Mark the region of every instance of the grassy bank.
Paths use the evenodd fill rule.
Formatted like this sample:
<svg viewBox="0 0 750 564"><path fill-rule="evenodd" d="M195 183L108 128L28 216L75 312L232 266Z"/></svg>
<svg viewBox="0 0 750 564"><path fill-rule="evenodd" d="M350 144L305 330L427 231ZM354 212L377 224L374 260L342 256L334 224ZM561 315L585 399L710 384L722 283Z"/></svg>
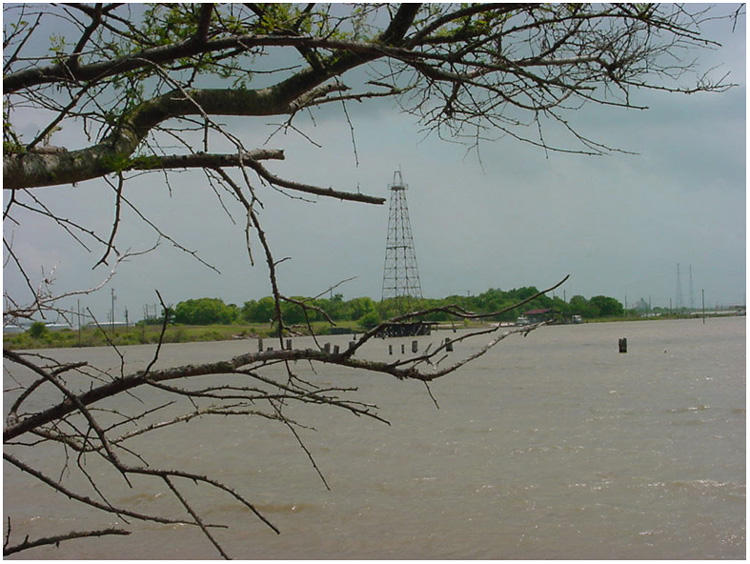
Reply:
<svg viewBox="0 0 750 564"><path fill-rule="evenodd" d="M111 344L118 346L158 343L162 328L154 325L127 328L119 327L112 331L86 327L80 330L68 329L49 331L39 338L33 338L28 332L13 334L4 334L3 339L5 349L25 349L64 348L105 346ZM252 324L236 325L214 325L200 326L178 325L169 326L165 332L163 342L172 343L215 341L261 337L266 338L274 336L274 328L269 324ZM321 321L311 324L317 335L330 334L330 325ZM341 322L335 327L342 327L356 331L362 331L354 322ZM309 334L307 327L292 327L298 334Z"/></svg>
<svg viewBox="0 0 750 564"><path fill-rule="evenodd" d="M112 332L88 327L77 330L66 329L49 331L39 338L33 338L29 331L15 334L3 334L4 347L12 350L29 349L64 348L106 346L112 344L120 346L157 343L162 330L160 326L151 325L127 328L119 327ZM171 325L166 330L163 341L167 343L177 343L275 337L274 328L269 324L233 324L229 325L207 325L203 326L181 325ZM586 319L584 323L598 323L632 321L654 321L686 318L689 316L669 315L650 318L636 317L614 317ZM354 321L342 321L337 323L336 328L348 329L355 334L364 330ZM326 335L331 333L331 326L324 322L315 322L311 325L317 335ZM297 334L306 335L310 333L306 326L294 326L293 329ZM462 322L455 325L459 327L476 327L482 324Z"/></svg>

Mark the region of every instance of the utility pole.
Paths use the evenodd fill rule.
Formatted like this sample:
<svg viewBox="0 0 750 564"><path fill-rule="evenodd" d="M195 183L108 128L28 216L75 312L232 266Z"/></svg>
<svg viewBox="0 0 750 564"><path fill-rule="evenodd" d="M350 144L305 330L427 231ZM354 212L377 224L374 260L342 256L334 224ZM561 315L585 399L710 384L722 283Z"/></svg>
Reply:
<svg viewBox="0 0 750 564"><path fill-rule="evenodd" d="M78 299L77 302L77 308L78 340L78 344L80 347L82 341L81 336L81 318L80 303L80 299Z"/></svg>
<svg viewBox="0 0 750 564"><path fill-rule="evenodd" d="M691 311L695 309L694 296L693 284L692 269L692 265L689 265L689 291L690 307Z"/></svg>
<svg viewBox="0 0 750 564"><path fill-rule="evenodd" d="M111 290L111 333L114 334L115 330L115 299L116 301L115 291L113 287Z"/></svg>

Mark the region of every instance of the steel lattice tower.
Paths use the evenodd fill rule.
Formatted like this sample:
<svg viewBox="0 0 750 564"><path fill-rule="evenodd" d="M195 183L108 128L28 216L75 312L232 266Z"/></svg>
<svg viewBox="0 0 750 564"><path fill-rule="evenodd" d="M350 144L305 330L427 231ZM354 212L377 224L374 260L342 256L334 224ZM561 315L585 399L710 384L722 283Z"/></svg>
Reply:
<svg viewBox="0 0 750 564"><path fill-rule="evenodd" d="M401 172L397 170L394 174L393 184L389 186L391 195L385 259L382 290L382 300L391 298L402 299L408 304L410 298L421 298L422 295L406 197L407 185L403 183Z"/></svg>

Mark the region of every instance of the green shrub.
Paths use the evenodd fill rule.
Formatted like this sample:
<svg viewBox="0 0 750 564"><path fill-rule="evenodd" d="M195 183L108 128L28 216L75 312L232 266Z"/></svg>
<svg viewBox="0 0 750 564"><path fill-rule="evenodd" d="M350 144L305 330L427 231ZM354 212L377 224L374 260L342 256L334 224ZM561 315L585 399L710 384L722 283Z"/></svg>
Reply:
<svg viewBox="0 0 750 564"><path fill-rule="evenodd" d="M37 321L37 322L32 323L28 330L29 336L35 339L41 339L49 334L49 330L46 325L42 322Z"/></svg>
<svg viewBox="0 0 750 564"><path fill-rule="evenodd" d="M362 328L366 329L370 329L374 327L380 323L381 319L380 315L377 311L373 310L363 315L363 316L358 319L358 323Z"/></svg>

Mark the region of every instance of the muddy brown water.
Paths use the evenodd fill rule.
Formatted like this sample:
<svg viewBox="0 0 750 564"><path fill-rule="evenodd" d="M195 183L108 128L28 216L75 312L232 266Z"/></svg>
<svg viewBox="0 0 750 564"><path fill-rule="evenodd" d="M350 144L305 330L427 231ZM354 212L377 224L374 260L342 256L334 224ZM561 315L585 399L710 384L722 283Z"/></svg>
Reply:
<svg viewBox="0 0 750 564"><path fill-rule="evenodd" d="M736 559L745 557L745 455L746 441L745 318L657 321L545 327L524 338L513 334L480 360L430 386L438 409L422 383L396 381L390 376L337 369L296 367L303 376L316 382L357 387L359 400L376 403L391 426L325 407L294 407L293 418L309 427L298 431L332 489L327 490L287 428L261 419L208 418L155 434L134 444L153 464L190 469L215 476L242 493L282 531L279 536L227 496L199 487L186 487L186 494L211 522L229 525L214 532L232 557L243 559L431 558L436 559ZM24 558L200 559L219 556L195 527L133 522L131 536L78 540L23 553ZM63 497L4 464L4 511L17 535L44 536L52 532L122 525L122 520L74 506ZM175 519L183 515L162 484L135 480L131 489L87 459L89 470L117 502L145 512L160 509ZM167 345L162 352L160 366L220 359L254 349L255 341ZM82 354L93 363L117 365L111 350L100 349L44 351L63 360ZM373 341L361 354L371 358L387 358L388 343L399 353L402 340ZM133 367L142 367L153 354L153 346L124 347L123 351ZM59 474L67 461L40 448L34 455ZM421 348L454 333L438 332L419 339ZM467 354L484 342L457 345L453 355ZM75 459L71 454L67 475L76 484ZM628 338L628 353L618 354L618 339ZM349 336L325 339L344 346Z"/></svg>

